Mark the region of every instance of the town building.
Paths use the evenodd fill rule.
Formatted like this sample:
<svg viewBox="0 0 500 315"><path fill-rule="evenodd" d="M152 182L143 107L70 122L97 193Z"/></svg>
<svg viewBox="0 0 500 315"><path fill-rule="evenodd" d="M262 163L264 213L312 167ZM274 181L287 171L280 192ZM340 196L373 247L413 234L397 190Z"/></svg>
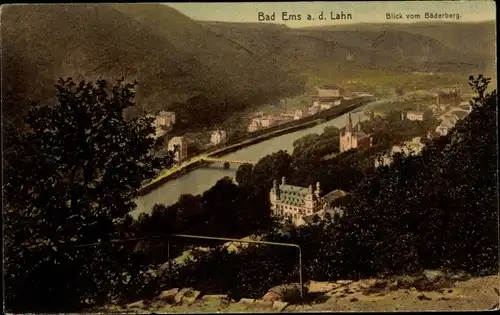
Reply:
<svg viewBox="0 0 500 315"><path fill-rule="evenodd" d="M320 110L319 104L318 106L312 105L314 106L309 107L308 110L308 115L313 115L317 114Z"/></svg>
<svg viewBox="0 0 500 315"><path fill-rule="evenodd" d="M298 109L300 110L295 110L294 115L294 120L298 120L303 118L304 116L304 110Z"/></svg>
<svg viewBox="0 0 500 315"><path fill-rule="evenodd" d="M267 115L269 116L264 116L260 118L260 123L263 128L267 128L270 127L276 123L277 119L273 116L271 115Z"/></svg>
<svg viewBox="0 0 500 315"><path fill-rule="evenodd" d="M274 180L272 188L270 192L271 214L276 217L283 218L289 217L292 221L292 223L296 224L298 220L305 216L311 215L321 210L323 205L321 197L320 198L321 191L319 181L316 185L316 189L314 191L312 185L307 188L296 186L286 184L286 180L284 176L280 185Z"/></svg>
<svg viewBox="0 0 500 315"><path fill-rule="evenodd" d="M187 156L187 141L182 137L173 137L168 143L167 147L168 151L175 151L174 156L174 160L178 162L184 160Z"/></svg>
<svg viewBox="0 0 500 315"><path fill-rule="evenodd" d="M375 160L374 164L375 168L382 166L390 165L393 161L394 154L398 153L402 153L406 155L419 155L425 145L421 141L421 137L416 137L411 140L403 142L403 145L396 145L392 146L391 150L385 154Z"/></svg>
<svg viewBox="0 0 500 315"><path fill-rule="evenodd" d="M262 128L260 121L260 119L258 119L254 118L249 125L247 130L249 131L247 132L253 132L257 131Z"/></svg>
<svg viewBox="0 0 500 315"><path fill-rule="evenodd" d="M442 105L440 104L455 106L459 104L460 102L460 93L458 89L455 89L448 92L447 92L440 90L438 91L436 100L437 104L438 105Z"/></svg>
<svg viewBox="0 0 500 315"><path fill-rule="evenodd" d="M318 97L323 98L327 97L327 98L331 97L335 97L339 98L344 96L344 89L336 85L322 85L324 86L317 87L317 93Z"/></svg>
<svg viewBox="0 0 500 315"><path fill-rule="evenodd" d="M294 118L294 113L292 112L282 112L281 114L280 112L279 119L285 120L292 119Z"/></svg>
<svg viewBox="0 0 500 315"><path fill-rule="evenodd" d="M445 112L447 110L447 106L446 106L442 104L440 105L433 104L427 107L432 111L433 114L437 114Z"/></svg>
<svg viewBox="0 0 500 315"><path fill-rule="evenodd" d="M407 119L411 121L423 121L424 119L424 112L422 111L407 111L405 116L406 118Z"/></svg>
<svg viewBox="0 0 500 315"><path fill-rule="evenodd" d="M435 132L441 136L444 136L448 134L450 130L454 127L458 119L456 116L452 115L444 115L439 118L442 120L439 126L436 127Z"/></svg>
<svg viewBox="0 0 500 315"><path fill-rule="evenodd" d="M356 148L369 148L372 144L372 140L371 136L361 131L361 121L359 121L356 130L353 126L350 112L349 111L347 124L344 132L341 132L340 137L340 153Z"/></svg>
<svg viewBox="0 0 500 315"><path fill-rule="evenodd" d="M288 119L288 117L284 117L278 116L276 117L272 115L266 115L268 116L264 116L253 118L247 129L249 133L250 132L254 132L261 129L271 127L277 124L279 121L291 119L291 115Z"/></svg>
<svg viewBox="0 0 500 315"><path fill-rule="evenodd" d="M320 104L320 110L326 110L330 109L334 106L333 102L323 102L321 103Z"/></svg>
<svg viewBox="0 0 500 315"><path fill-rule="evenodd" d="M214 145L216 145L224 143L227 141L227 134L225 130L217 130L213 132L211 136L211 143Z"/></svg>
<svg viewBox="0 0 500 315"><path fill-rule="evenodd" d="M176 122L176 116L175 112L161 111L160 111L156 117L153 123L155 128L159 129L160 128L170 129Z"/></svg>

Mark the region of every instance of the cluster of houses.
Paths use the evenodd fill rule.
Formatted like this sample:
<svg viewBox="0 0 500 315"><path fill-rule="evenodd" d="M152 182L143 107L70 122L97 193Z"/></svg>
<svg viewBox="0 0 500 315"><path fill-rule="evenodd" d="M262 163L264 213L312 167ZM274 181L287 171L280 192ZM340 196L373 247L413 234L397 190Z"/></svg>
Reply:
<svg viewBox="0 0 500 315"><path fill-rule="evenodd" d="M331 216L336 215L343 216L342 209L334 202L339 198L343 197L347 194L340 190L335 190L321 197L320 183L318 182L315 190L311 185L307 188L287 184L284 177L280 185L275 180L269 195L272 215L279 218L290 218L295 226L312 223L315 217L322 218L327 214ZM460 94L456 91L447 92L439 92L437 98L437 105L428 107L435 113L443 112L438 118L442 121L435 131L438 135L446 135L459 119L455 112L462 111L465 115L473 111L468 102L460 102ZM361 120L354 126L350 112L347 118L347 124L340 134L339 141L340 152L358 148L367 148L372 146L372 136L363 132L361 128ZM375 168L391 164L396 153L402 153L406 155L419 155L425 146L419 136L400 144L392 146L389 151L375 159ZM425 111L418 110L402 111L401 120L422 121L427 119ZM321 94L330 96L333 92L323 89Z"/></svg>
<svg viewBox="0 0 500 315"><path fill-rule="evenodd" d="M389 165L393 162L395 153L402 153L406 155L416 155L420 154L422 150L425 145L421 141L421 137L416 137L409 141L406 141L399 145L395 145L387 152L383 155L376 159L374 163L375 169L381 166L385 166Z"/></svg>
<svg viewBox="0 0 500 315"><path fill-rule="evenodd" d="M312 105L299 109L279 113L272 115L266 115L262 112L255 113L251 119L247 129L248 132L253 132L293 120L299 120L308 116L314 115L324 110L330 109L341 104L342 100L344 97L344 89L335 85L324 85L317 88L317 92L316 99Z"/></svg>

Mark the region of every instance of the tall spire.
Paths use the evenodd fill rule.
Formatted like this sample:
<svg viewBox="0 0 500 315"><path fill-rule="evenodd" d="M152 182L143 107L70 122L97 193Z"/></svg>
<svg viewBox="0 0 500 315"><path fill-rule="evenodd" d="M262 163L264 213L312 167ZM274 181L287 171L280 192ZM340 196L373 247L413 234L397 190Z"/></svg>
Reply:
<svg viewBox="0 0 500 315"><path fill-rule="evenodd" d="M349 132L349 133L352 132L352 119L350 111L348 114L348 120L346 128L346 133Z"/></svg>
<svg viewBox="0 0 500 315"><path fill-rule="evenodd" d="M361 118L360 117L362 116L358 116L358 131L361 132Z"/></svg>

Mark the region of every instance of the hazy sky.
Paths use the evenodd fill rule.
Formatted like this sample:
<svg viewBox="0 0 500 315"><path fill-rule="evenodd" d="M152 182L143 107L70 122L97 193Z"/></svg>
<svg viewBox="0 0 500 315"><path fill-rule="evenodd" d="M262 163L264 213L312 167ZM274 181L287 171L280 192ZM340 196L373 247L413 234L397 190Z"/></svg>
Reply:
<svg viewBox="0 0 500 315"><path fill-rule="evenodd" d="M303 27L319 25L345 24L350 23L393 22L446 21L476 21L495 20L496 16L494 1L481 1L417 1L345 2L283 2L209 3L165 3L186 15L196 20L239 22L259 22L258 17L259 12L270 15L275 11L275 20L270 23L285 24L290 27ZM331 20L330 11L337 13L349 13L353 16L351 20ZM281 14L285 11L289 14L301 14L301 21L284 21ZM456 14L449 18L425 19L425 12L443 14ZM402 19L387 19L387 13L401 13ZM409 19L406 14L420 14L420 19ZM319 13L324 12L325 20L319 20ZM307 14L311 15L315 20L307 20Z"/></svg>

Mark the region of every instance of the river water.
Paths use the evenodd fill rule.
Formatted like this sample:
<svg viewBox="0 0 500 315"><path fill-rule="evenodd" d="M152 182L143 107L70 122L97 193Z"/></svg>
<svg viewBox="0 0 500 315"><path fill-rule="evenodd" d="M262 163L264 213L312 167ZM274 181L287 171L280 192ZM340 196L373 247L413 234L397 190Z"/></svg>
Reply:
<svg viewBox="0 0 500 315"><path fill-rule="evenodd" d="M146 195L136 198L137 208L131 214L134 218L143 212L150 213L154 204L159 204L170 205L178 201L181 194L187 194L196 195L201 194L212 187L217 181L226 176L234 178L238 165L233 166L229 169L223 169L222 165L213 164L207 167L197 169L178 178L167 182ZM280 150L286 150L291 154L293 151L293 142L297 139L309 134L315 133L319 134L323 133L325 127L330 126L341 128L345 126L347 121L347 113L334 119L313 127L286 134L243 148L239 150L223 156L228 159L257 161L265 156ZM361 108L351 113L353 124L357 123L359 118L364 119L364 109L369 105L366 105Z"/></svg>

